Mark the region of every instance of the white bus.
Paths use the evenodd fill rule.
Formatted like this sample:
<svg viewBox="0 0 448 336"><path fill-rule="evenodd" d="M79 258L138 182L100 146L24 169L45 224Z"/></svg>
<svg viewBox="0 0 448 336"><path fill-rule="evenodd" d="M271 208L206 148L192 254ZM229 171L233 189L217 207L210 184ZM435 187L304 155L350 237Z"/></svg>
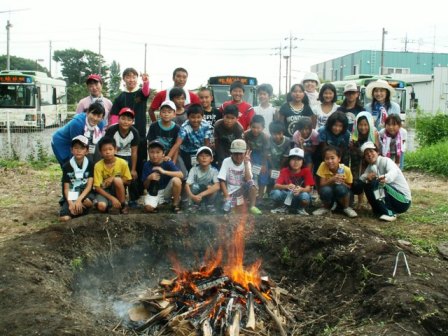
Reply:
<svg viewBox="0 0 448 336"><path fill-rule="evenodd" d="M12 127L10 128L24 127L37 128L43 130L46 126L57 125L61 125L67 118L67 98L66 81L55 79L49 77L43 72L23 70L4 70L0 72L0 127Z"/></svg>

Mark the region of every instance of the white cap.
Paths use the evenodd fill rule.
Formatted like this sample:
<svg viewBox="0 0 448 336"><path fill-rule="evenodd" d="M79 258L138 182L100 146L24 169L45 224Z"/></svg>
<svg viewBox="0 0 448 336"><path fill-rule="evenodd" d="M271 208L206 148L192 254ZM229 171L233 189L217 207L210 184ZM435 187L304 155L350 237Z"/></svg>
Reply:
<svg viewBox="0 0 448 336"><path fill-rule="evenodd" d="M356 83L353 81L352 81L345 84L344 89L344 93L349 92L358 92L358 89Z"/></svg>
<svg viewBox="0 0 448 336"><path fill-rule="evenodd" d="M362 153L364 153L366 149L372 149L376 150L376 147L374 143L369 141L367 142L366 142L362 145L360 149Z"/></svg>
<svg viewBox="0 0 448 336"><path fill-rule="evenodd" d="M289 153L288 157L292 157L294 156L302 158L304 158L304 153L303 149L299 148L295 147L297 148L292 148L289 152Z"/></svg>
<svg viewBox="0 0 448 336"><path fill-rule="evenodd" d="M162 109L162 107L167 106L171 108L172 110L176 111L176 107L174 103L174 102L171 101L171 100L167 100L165 101L161 104L160 109Z"/></svg>
<svg viewBox="0 0 448 336"><path fill-rule="evenodd" d="M241 139L236 139L231 142L230 152L233 153L245 153L247 149L247 146L245 141Z"/></svg>
<svg viewBox="0 0 448 336"><path fill-rule="evenodd" d="M305 74L302 80L302 84L304 84L305 81L315 81L317 84L317 86L320 86L320 82L319 78L317 74L312 72L310 72Z"/></svg>
<svg viewBox="0 0 448 336"><path fill-rule="evenodd" d="M206 146L203 146L199 148L196 153L196 157L202 152L206 152L211 156L213 157L213 152L210 148Z"/></svg>
<svg viewBox="0 0 448 336"><path fill-rule="evenodd" d="M73 138L71 142L72 146L73 146L74 143L78 142L85 146L86 147L88 147L89 143L89 140L83 135L78 135Z"/></svg>

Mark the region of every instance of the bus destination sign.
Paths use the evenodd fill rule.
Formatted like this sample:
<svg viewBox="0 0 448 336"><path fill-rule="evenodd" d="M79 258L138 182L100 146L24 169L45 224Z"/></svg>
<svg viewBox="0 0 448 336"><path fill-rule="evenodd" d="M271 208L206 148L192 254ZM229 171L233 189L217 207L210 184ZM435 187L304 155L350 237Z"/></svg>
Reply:
<svg viewBox="0 0 448 336"><path fill-rule="evenodd" d="M4 75L0 75L0 83L32 83L32 78L28 76L18 76Z"/></svg>

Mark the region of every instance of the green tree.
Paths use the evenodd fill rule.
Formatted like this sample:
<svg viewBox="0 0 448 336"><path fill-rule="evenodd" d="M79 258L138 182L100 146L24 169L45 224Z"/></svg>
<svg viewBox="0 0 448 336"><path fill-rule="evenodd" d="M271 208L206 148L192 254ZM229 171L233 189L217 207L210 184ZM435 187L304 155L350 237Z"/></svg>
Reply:
<svg viewBox="0 0 448 336"><path fill-rule="evenodd" d="M109 95L111 100L113 101L120 93L121 92L120 88L121 82L121 73L120 64L115 61L113 61L110 67L109 91Z"/></svg>
<svg viewBox="0 0 448 336"><path fill-rule="evenodd" d="M39 71L44 72L48 74L48 69L40 65L37 60L26 59L24 58L14 56L10 56L10 69L13 70L26 70ZM6 69L7 60L7 56L5 55L1 55L0 58L0 68L2 69Z"/></svg>
<svg viewBox="0 0 448 336"><path fill-rule="evenodd" d="M62 74L69 84L70 85L75 83L80 84L84 84L85 80L90 74L99 72L99 64L101 64L101 69L100 73L105 81L107 72L108 73L109 69L104 60L103 56L88 50L78 50L71 48L72 49L58 50L53 53L53 60L61 63L62 69Z"/></svg>

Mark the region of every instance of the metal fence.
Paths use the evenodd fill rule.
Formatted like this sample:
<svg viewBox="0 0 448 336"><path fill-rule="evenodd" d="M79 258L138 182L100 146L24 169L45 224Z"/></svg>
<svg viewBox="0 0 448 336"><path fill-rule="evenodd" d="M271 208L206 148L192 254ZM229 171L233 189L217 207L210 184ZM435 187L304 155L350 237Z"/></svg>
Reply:
<svg viewBox="0 0 448 336"><path fill-rule="evenodd" d="M14 127L7 123L0 128L0 158L7 159L17 159L23 161L27 161L31 159L38 159L39 156L45 155L52 156L53 154L51 147L51 139L53 134L60 125L51 126L43 129L19 126L21 127Z"/></svg>

